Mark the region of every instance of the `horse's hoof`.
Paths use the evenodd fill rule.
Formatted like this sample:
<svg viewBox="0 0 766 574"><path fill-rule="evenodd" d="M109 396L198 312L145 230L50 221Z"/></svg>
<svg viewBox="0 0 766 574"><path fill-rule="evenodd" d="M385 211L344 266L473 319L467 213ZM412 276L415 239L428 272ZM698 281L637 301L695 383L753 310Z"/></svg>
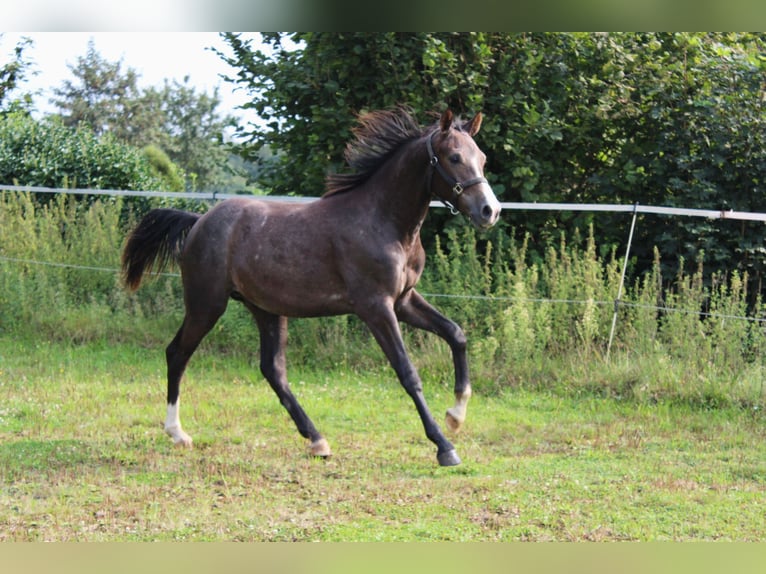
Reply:
<svg viewBox="0 0 766 574"><path fill-rule="evenodd" d="M459 419L452 411L454 409L448 409L446 413L445 420L445 424L449 431L455 433L459 432L464 421Z"/></svg>
<svg viewBox="0 0 766 574"><path fill-rule="evenodd" d="M461 464L461 460L454 449L437 454L437 458L440 466L455 466Z"/></svg>
<svg viewBox="0 0 766 574"><path fill-rule="evenodd" d="M316 457L325 458L325 459L331 457L332 455L328 442L324 438L320 438L309 445L309 451L312 456Z"/></svg>
<svg viewBox="0 0 766 574"><path fill-rule="evenodd" d="M178 427L165 428L165 432L171 437L176 448L187 448L191 449L193 446L193 438Z"/></svg>

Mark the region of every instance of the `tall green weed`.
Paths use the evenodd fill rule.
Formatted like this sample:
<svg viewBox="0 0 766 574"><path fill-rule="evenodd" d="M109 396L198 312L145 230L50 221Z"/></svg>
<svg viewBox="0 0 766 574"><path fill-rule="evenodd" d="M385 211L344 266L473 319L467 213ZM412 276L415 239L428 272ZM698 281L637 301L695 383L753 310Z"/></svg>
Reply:
<svg viewBox="0 0 766 574"><path fill-rule="evenodd" d="M765 405L764 382L765 331L761 299L748 294L745 274L715 275L711 283L703 282L704 261L701 257L690 274L679 260L677 277L668 284L661 283L661 254L655 249L652 271L632 278L630 265L621 299L616 305L622 262L616 250L598 246L592 230L550 243L541 258L529 255L529 235L517 241L500 229L481 236L467 226L448 229L435 243L418 290L463 328L469 339L470 362L476 387L504 389L521 386L579 392L594 392L652 400L662 397L680 397L706 406L735 401L740 404ZM127 293L121 285L120 256L125 238L135 219L120 198L84 202L63 194L42 205L27 193L0 193L0 331L77 341L99 339L111 344L130 341L161 350L173 336L183 317L183 299L179 276L172 273L144 282L136 293ZM354 316L291 321L288 357L313 370L367 368L386 362L364 325ZM250 315L234 301L202 347L218 352L240 353L257 359L258 335ZM452 369L446 344L425 333L404 329L408 345L423 374L451 385ZM618 317L609 361L605 352L615 309Z"/></svg>
<svg viewBox="0 0 766 574"><path fill-rule="evenodd" d="M2 193L0 197L0 330L30 330L48 336L72 339L106 336L120 340L121 332L117 324L130 316L149 317L180 309L181 295L177 278L165 276L149 283L135 296L128 296L120 286L120 256L127 225L121 224L122 202L119 198L83 202L72 196L59 195L42 205L29 193Z"/></svg>
<svg viewBox="0 0 766 574"><path fill-rule="evenodd" d="M766 348L766 325L760 297L755 306L748 306L747 276L714 274L712 285L704 283L702 258L693 273L686 273L683 259L679 261L675 281L662 285L660 252L655 248L652 270L638 277L627 276L620 301L615 301L619 291L622 262L615 249L605 250L607 256L601 256L591 228L585 238L577 234L569 241L563 236L547 247L543 261L535 260L527 254L528 237L513 243L506 234L485 238L481 249L471 229L448 233L446 243L438 241L420 290L432 293L433 300L467 331L476 378L499 387L518 386L575 389L655 400L659 397L680 397L705 405L736 401L742 404L764 404L764 352ZM610 365L606 364L606 348L615 311L617 318ZM459 299L458 294L473 294L478 299Z"/></svg>

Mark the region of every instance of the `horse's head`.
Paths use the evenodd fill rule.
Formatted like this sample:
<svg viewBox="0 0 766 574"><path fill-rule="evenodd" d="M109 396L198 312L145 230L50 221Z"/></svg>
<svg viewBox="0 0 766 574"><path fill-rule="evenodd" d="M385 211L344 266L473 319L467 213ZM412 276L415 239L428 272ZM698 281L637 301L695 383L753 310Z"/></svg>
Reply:
<svg viewBox="0 0 766 574"><path fill-rule="evenodd" d="M497 222L501 207L483 172L486 157L472 138L480 129L483 116L479 112L472 120L462 123L456 123L451 111L447 110L442 114L438 128L427 138L427 143L431 166L441 177L429 177L431 189L440 200L467 216L476 227L487 230Z"/></svg>

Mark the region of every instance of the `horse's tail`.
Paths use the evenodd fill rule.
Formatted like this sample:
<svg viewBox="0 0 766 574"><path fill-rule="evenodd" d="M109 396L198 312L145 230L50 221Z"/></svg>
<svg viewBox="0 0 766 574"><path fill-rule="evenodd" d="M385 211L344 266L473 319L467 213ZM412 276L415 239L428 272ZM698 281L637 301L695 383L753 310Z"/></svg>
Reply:
<svg viewBox="0 0 766 574"><path fill-rule="evenodd" d="M199 214L172 209L154 209L148 212L129 236L122 255L122 267L125 284L131 290L138 289L145 271L152 270L159 273L164 270L173 262L177 261L188 233L201 216Z"/></svg>

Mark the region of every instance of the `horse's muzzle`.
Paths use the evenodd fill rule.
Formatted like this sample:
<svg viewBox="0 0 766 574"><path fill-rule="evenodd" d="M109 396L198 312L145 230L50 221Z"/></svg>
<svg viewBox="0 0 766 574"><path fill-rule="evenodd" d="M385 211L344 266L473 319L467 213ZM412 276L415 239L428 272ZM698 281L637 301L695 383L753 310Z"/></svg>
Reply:
<svg viewBox="0 0 766 574"><path fill-rule="evenodd" d="M482 184L477 190L468 201L468 215L471 221L477 228L485 230L490 228L497 223L501 210L501 206L495 195L488 184Z"/></svg>

